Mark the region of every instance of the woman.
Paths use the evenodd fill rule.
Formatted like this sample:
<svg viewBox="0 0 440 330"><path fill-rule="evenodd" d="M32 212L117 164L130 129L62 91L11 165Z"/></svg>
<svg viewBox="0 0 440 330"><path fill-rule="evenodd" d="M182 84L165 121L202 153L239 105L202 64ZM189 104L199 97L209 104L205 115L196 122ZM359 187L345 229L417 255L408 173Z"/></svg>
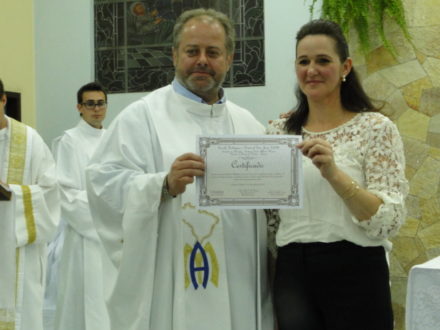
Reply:
<svg viewBox="0 0 440 330"><path fill-rule="evenodd" d="M346 41L339 26L335 23L323 20L314 20L303 26L297 34L296 55L296 73L299 86L297 107L287 120L274 120L268 129L268 134L302 134L304 141L297 146L303 153L304 191L304 208L299 210L279 210L280 223L276 236L278 253L274 286L275 306L280 330L339 329L365 329L372 330L393 329L393 320L386 253L392 248L388 238L397 232L405 218L404 200L409 189L404 174L405 165L402 143L397 128L389 119L377 112L362 88L352 66Z"/></svg>

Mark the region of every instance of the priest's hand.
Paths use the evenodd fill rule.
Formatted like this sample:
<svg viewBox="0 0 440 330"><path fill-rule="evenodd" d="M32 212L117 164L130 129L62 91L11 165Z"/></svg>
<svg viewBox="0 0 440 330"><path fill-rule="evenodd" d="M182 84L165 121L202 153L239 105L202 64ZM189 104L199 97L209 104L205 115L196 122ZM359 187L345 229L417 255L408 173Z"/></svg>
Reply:
<svg viewBox="0 0 440 330"><path fill-rule="evenodd" d="M198 155L191 153L185 153L177 158L173 163L167 177L168 185L168 191L170 195L175 196L184 192L186 188L186 185L194 182L194 176L203 176L204 174L205 164L203 158Z"/></svg>
<svg viewBox="0 0 440 330"><path fill-rule="evenodd" d="M286 113L280 113L279 115L279 119L288 119L291 115L293 112L293 110L290 111ZM269 120L268 122L270 125L273 121L274 120Z"/></svg>

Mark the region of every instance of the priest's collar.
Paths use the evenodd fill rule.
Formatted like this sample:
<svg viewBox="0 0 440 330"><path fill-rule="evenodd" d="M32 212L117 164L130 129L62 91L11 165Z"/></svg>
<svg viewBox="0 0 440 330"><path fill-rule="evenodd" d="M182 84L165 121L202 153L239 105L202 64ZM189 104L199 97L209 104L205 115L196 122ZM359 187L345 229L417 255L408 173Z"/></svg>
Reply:
<svg viewBox="0 0 440 330"><path fill-rule="evenodd" d="M3 118L6 122L6 123L7 124L2 127L0 129L1 136L5 137L8 131L9 121L6 115L5 114Z"/></svg>
<svg viewBox="0 0 440 330"><path fill-rule="evenodd" d="M96 136L100 136L103 133L104 129L99 129L94 127L89 124L81 117L81 118L77 126L84 132L87 134Z"/></svg>
<svg viewBox="0 0 440 330"><path fill-rule="evenodd" d="M6 136L8 132L8 128L7 126L0 129L0 141L4 139L5 139Z"/></svg>
<svg viewBox="0 0 440 330"><path fill-rule="evenodd" d="M175 78L172 82L172 86L175 92L181 95L199 103L201 103L208 104L204 100L195 94L190 91L186 88ZM219 92L220 96L220 99L215 103L218 104L222 104L226 102L226 96L225 96L223 88L220 88Z"/></svg>

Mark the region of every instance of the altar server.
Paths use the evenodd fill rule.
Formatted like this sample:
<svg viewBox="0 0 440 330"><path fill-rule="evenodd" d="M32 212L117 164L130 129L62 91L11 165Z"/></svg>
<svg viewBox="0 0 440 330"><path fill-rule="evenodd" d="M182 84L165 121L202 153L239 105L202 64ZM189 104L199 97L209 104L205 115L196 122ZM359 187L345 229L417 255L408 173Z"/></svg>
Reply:
<svg viewBox="0 0 440 330"><path fill-rule="evenodd" d="M64 227L64 242L61 256L57 287L57 298L54 329L59 330L107 330L109 325L103 289L102 254L101 244L99 239L90 213L87 195L85 188L85 168L103 135L104 130L102 123L105 118L107 107L107 95L101 85L93 82L81 87L77 93L77 109L80 115L80 120L76 126L66 131L54 144L57 166L57 173L61 190L62 219L66 223ZM106 276L110 277L111 273L107 272Z"/></svg>

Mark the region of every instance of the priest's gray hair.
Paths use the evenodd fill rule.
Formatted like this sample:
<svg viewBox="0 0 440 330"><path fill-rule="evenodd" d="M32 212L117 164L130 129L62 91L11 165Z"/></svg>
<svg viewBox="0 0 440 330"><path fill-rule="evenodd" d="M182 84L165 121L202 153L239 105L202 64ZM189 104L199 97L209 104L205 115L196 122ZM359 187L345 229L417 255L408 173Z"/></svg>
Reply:
<svg viewBox="0 0 440 330"><path fill-rule="evenodd" d="M235 46L235 32L233 24L231 20L224 14L220 12L213 9L198 8L186 11L181 14L177 20L174 26L173 33L173 48L177 50L181 39L181 34L184 27L185 23L194 18L199 19L208 17L211 21L215 21L222 25L224 29L225 33L225 46L228 54L233 54Z"/></svg>

